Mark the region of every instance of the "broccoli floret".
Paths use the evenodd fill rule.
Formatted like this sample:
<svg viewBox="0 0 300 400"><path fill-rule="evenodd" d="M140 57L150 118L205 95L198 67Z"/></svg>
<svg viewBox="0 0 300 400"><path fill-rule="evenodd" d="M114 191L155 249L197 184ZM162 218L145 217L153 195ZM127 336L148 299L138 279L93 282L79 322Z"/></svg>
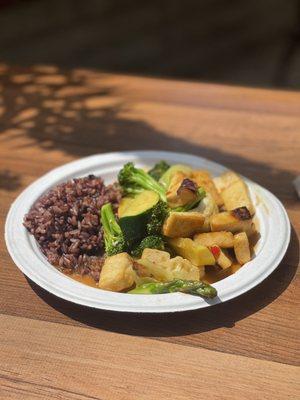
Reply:
<svg viewBox="0 0 300 400"><path fill-rule="evenodd" d="M161 250L165 249L163 238L159 236L158 236L151 235L146 237L141 241L139 245L132 250L131 253L133 257L140 257L144 249L149 248Z"/></svg>
<svg viewBox="0 0 300 400"><path fill-rule="evenodd" d="M146 228L148 235L160 235L161 233L163 224L168 215L169 211L169 208L167 204L162 201L159 201L153 208Z"/></svg>
<svg viewBox="0 0 300 400"><path fill-rule="evenodd" d="M153 177L157 182L161 177L170 167L170 166L166 161L162 160L156 164L155 165L152 169L148 171L148 174Z"/></svg>
<svg viewBox="0 0 300 400"><path fill-rule="evenodd" d="M166 202L166 196L165 189L147 173L141 169L135 167L133 163L129 162L123 166L118 175L118 179L121 186L124 192L129 194L133 194L140 193L142 189L147 190L151 190L157 193L160 197L162 201Z"/></svg>
<svg viewBox="0 0 300 400"><path fill-rule="evenodd" d="M172 209L173 211L182 212L186 212L193 209L193 208L197 207L200 202L206 195L206 194L205 190L201 187L200 186L197 190L197 199L192 202L182 206L177 207Z"/></svg>
<svg viewBox="0 0 300 400"><path fill-rule="evenodd" d="M112 207L111 203L106 203L108 204L103 205L101 209L101 223L103 227L104 235L105 253L110 256L126 251L126 243L121 229L119 225L116 220Z"/></svg>

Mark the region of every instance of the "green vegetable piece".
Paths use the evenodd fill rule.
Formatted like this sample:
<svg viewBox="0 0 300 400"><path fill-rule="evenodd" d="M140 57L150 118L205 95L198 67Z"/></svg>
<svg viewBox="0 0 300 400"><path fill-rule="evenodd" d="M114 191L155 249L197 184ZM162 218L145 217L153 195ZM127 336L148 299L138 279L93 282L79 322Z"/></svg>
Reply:
<svg viewBox="0 0 300 400"><path fill-rule="evenodd" d="M162 176L170 167L170 166L166 161L162 160L156 164L155 165L152 169L148 171L148 174L153 177L157 182Z"/></svg>
<svg viewBox="0 0 300 400"><path fill-rule="evenodd" d="M150 283L145 283L138 286L134 289L131 290L127 293L134 294L157 294L166 293L164 290L166 284L165 283L155 282L148 282Z"/></svg>
<svg viewBox="0 0 300 400"><path fill-rule="evenodd" d="M143 239L138 246L134 248L131 252L132 256L137 258L140 257L144 249L149 248L160 250L164 250L165 248L163 239L159 236L155 236L151 235L153 236L148 236Z"/></svg>
<svg viewBox="0 0 300 400"><path fill-rule="evenodd" d="M158 194L153 191L144 190L143 192L133 197L125 197L122 199L118 209L119 223L126 241L130 247L138 243L146 236L148 236L147 231L147 225L151 218L152 211L155 209L157 204L161 202Z"/></svg>
<svg viewBox="0 0 300 400"><path fill-rule="evenodd" d="M104 235L105 253L110 256L126 251L126 243L121 229L119 225L116 220L112 207L111 203L106 203L108 204L103 205L101 209L100 216L100 220L103 227Z"/></svg>
<svg viewBox="0 0 300 400"><path fill-rule="evenodd" d="M151 190L157 193L160 197L162 201L166 202L166 195L165 190L155 179L142 169L136 168L131 161L123 166L118 175L118 179L121 186L124 192L124 193L133 194L139 193L143 190Z"/></svg>
<svg viewBox="0 0 300 400"><path fill-rule="evenodd" d="M128 292L132 294L158 294L178 292L200 296L206 298L213 298L217 296L217 290L212 286L203 282L199 281L193 281L177 279L167 283L155 282L146 283L138 286L134 289Z"/></svg>
<svg viewBox="0 0 300 400"><path fill-rule="evenodd" d="M169 213L169 209L167 205L167 204L162 201L159 201L152 210L150 216L149 221L147 224L147 231L148 235L161 235L162 231L162 228L163 224Z"/></svg>

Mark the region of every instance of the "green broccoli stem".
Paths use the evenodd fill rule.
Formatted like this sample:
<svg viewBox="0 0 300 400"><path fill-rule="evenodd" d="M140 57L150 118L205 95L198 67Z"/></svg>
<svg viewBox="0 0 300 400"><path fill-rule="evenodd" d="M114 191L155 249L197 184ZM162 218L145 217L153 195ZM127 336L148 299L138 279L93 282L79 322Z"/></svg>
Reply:
<svg viewBox="0 0 300 400"><path fill-rule="evenodd" d="M101 209L101 222L105 231L110 233L112 234L116 233L121 234L122 232L120 227L116 221L116 220L111 203L106 203L108 204L103 205Z"/></svg>
<svg viewBox="0 0 300 400"><path fill-rule="evenodd" d="M108 204L103 205L101 209L100 214L101 223L103 227L104 236L105 252L109 256L120 253L126 250L126 245L124 237L121 229L119 225L116 220L111 203L106 203Z"/></svg>
<svg viewBox="0 0 300 400"><path fill-rule="evenodd" d="M139 169L136 169L137 173L133 176L133 181L137 184L146 189L152 190L158 193L161 199L166 202L166 196L164 188L158 183L149 175L144 171Z"/></svg>
<svg viewBox="0 0 300 400"><path fill-rule="evenodd" d="M138 187L131 186L133 187L125 187L121 188L123 189L123 194L130 196L130 197L133 196L137 195L145 190L144 188L140 187L136 186Z"/></svg>
<svg viewBox="0 0 300 400"><path fill-rule="evenodd" d="M164 283L158 282L152 282L143 284L128 292L132 294L158 294L180 292L200 296L206 298L214 298L217 294L216 289L212 286L203 282L199 281L193 281L177 279L169 282Z"/></svg>

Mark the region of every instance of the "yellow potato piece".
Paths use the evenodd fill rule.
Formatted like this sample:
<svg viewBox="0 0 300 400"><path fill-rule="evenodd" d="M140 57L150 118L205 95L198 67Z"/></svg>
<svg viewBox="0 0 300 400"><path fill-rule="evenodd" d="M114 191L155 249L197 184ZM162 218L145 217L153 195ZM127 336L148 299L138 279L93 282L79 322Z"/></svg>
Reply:
<svg viewBox="0 0 300 400"><path fill-rule="evenodd" d="M131 287L135 281L136 275L135 271L133 269L133 262L130 256L126 253L119 253L119 254L106 258L100 274L99 284L99 288L101 289L118 292L127 289Z"/></svg>
<svg viewBox="0 0 300 400"><path fill-rule="evenodd" d="M171 240L170 238L169 243L176 253L190 261L193 264L197 266L210 265L215 265L215 259L213 255L210 250L206 247L198 244L192 240L187 238L176 238Z"/></svg>
<svg viewBox="0 0 300 400"><path fill-rule="evenodd" d="M248 238L245 232L242 232L235 235L234 236L234 249L236 257L238 262L242 265L250 261L251 257L250 248Z"/></svg>
<svg viewBox="0 0 300 400"><path fill-rule="evenodd" d="M193 237L195 242L204 246L210 247L214 245L216 245L223 248L232 248L233 246L233 235L231 232L221 231L219 232L215 232L201 233L197 234Z"/></svg>
<svg viewBox="0 0 300 400"><path fill-rule="evenodd" d="M167 282L171 281L175 279L200 280L200 278L204 273L204 267L199 268L194 265L189 261L179 256L178 256L166 261L157 263L156 262L152 262L147 259L142 259L138 261L141 263L156 280L163 282Z"/></svg>
<svg viewBox="0 0 300 400"><path fill-rule="evenodd" d="M141 259L147 259L152 262L157 263L166 261L170 259L170 254L167 252L160 250L147 248L143 250L143 251Z"/></svg>
<svg viewBox="0 0 300 400"><path fill-rule="evenodd" d="M171 212L170 214L164 223L163 228L163 234L168 237L172 238L183 237L190 237L196 233L200 231L205 219L203 215L197 212Z"/></svg>

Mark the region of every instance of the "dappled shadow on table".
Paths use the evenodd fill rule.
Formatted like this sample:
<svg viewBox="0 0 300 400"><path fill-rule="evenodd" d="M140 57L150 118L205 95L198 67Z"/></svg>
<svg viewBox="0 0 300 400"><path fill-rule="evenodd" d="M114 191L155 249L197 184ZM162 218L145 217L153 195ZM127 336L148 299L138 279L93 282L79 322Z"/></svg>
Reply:
<svg viewBox="0 0 300 400"><path fill-rule="evenodd" d="M21 184L21 179L20 175L15 173L12 171L8 169L3 169L5 170L0 170L0 190L14 191L14 190L18 189Z"/></svg>
<svg viewBox="0 0 300 400"><path fill-rule="evenodd" d="M228 302L204 309L181 313L165 314L136 314L112 312L92 309L74 304L61 299L47 292L29 280L29 284L39 297L49 305L66 316L82 324L92 327L125 334L152 337L174 337L178 336L204 332L224 327L229 328L233 327L239 321L255 313L272 302L285 291L290 284L296 272L299 261L299 241L293 227L290 245L287 254L277 269L264 281L259 285L247 293L235 299Z"/></svg>
<svg viewBox="0 0 300 400"><path fill-rule="evenodd" d="M124 100L117 85L107 85L106 81L101 73L79 69L64 71L52 66L36 66L29 69L21 69L2 66L0 73L1 82L0 89L0 113L1 117L0 140L5 143L11 141L18 149L30 146L38 146L45 151L59 150L73 157L81 157L101 152L143 149L154 149L186 152L202 156L224 164L230 168L238 168L239 172L270 188L267 183L276 181L290 183L295 176L290 171L274 168L267 164L259 161L256 162L222 150L221 146L210 147L189 141L188 137L170 137L171 132L165 132L156 128L147 122L130 116L131 102ZM16 179L14 185L18 185L20 180Z"/></svg>
<svg viewBox="0 0 300 400"><path fill-rule="evenodd" d="M187 137L176 138L169 133L156 128L146 121L137 118L129 117L132 104L120 95L118 86L106 85L102 74L90 71L79 70L63 71L53 67L43 67L39 66L28 69L3 69L0 90L0 111L1 117L0 142L8 142L22 149L28 146L37 146L44 151L58 150L74 157L81 157L100 152L145 149L168 150L186 152L209 158L233 168L269 188L275 189L271 182L283 182L287 191L293 191L290 183L295 176L289 171L276 169L265 163L246 159L238 155L227 152L218 147L210 147L190 142ZM89 326L127 334L158 337L176 336L208 331L221 327L233 327L235 323L256 312L276 299L289 285L295 273L299 258L299 245L296 233L293 229L291 245L294 250L288 256L288 263L282 262L275 272L257 287L235 300L206 309L178 314L149 315L116 313L91 309L73 304L53 296L29 281L34 291L50 306L72 319ZM3 188L7 190L16 190L21 184L21 177L6 169L1 175ZM280 196L281 191L276 192L276 187L274 193Z"/></svg>

